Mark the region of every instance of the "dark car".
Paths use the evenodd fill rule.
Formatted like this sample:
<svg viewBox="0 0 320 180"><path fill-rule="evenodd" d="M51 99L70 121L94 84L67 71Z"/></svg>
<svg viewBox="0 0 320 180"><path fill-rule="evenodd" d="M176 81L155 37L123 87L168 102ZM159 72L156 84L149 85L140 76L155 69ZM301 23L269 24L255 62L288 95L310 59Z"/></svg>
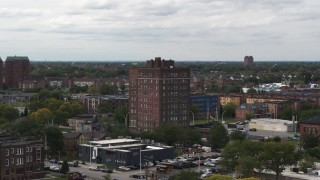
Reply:
<svg viewBox="0 0 320 180"><path fill-rule="evenodd" d="M257 131L257 129L255 128L250 128L249 131Z"/></svg>
<svg viewBox="0 0 320 180"><path fill-rule="evenodd" d="M179 163L174 163L173 168L176 169L183 169L183 163L181 162L177 162Z"/></svg>
<svg viewBox="0 0 320 180"><path fill-rule="evenodd" d="M113 170L108 168L100 168L101 172L109 173L113 173Z"/></svg>
<svg viewBox="0 0 320 180"><path fill-rule="evenodd" d="M140 169L136 166L132 165L129 165L125 167L132 169L130 170L135 170Z"/></svg>

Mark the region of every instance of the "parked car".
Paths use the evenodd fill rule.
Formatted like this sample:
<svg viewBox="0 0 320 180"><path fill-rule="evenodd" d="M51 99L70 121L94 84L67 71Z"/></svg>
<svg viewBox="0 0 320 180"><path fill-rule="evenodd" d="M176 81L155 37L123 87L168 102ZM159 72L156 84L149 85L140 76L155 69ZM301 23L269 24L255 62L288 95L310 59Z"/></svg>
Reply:
<svg viewBox="0 0 320 180"><path fill-rule="evenodd" d="M140 169L138 167L133 165L128 165L130 166L125 166L131 170L135 170Z"/></svg>
<svg viewBox="0 0 320 180"><path fill-rule="evenodd" d="M108 168L100 168L101 173L102 172L109 173L113 173L113 170Z"/></svg>
<svg viewBox="0 0 320 180"><path fill-rule="evenodd" d="M59 167L55 166L50 166L50 168L49 168L51 171L58 172L60 171Z"/></svg>
<svg viewBox="0 0 320 180"><path fill-rule="evenodd" d="M84 178L88 176L84 173L82 172L80 172L78 173L82 176L80 177L84 177Z"/></svg>
<svg viewBox="0 0 320 180"><path fill-rule="evenodd" d="M131 169L127 167L123 166L119 166L118 169L124 171L130 171Z"/></svg>
<svg viewBox="0 0 320 180"><path fill-rule="evenodd" d="M50 159L49 162L53 164L57 164L58 160L54 159Z"/></svg>
<svg viewBox="0 0 320 180"><path fill-rule="evenodd" d="M68 165L72 167L78 167L78 163L79 165L78 161L70 161L72 162L68 162Z"/></svg>
<svg viewBox="0 0 320 180"><path fill-rule="evenodd" d="M204 165L210 167L214 167L216 165L214 163L210 162L205 162Z"/></svg>
<svg viewBox="0 0 320 180"><path fill-rule="evenodd" d="M100 169L96 166L91 166L90 165L89 170L95 171L99 171Z"/></svg>
<svg viewBox="0 0 320 180"><path fill-rule="evenodd" d="M143 174L133 174L128 177L132 178L141 179L145 179L145 175Z"/></svg>
<svg viewBox="0 0 320 180"><path fill-rule="evenodd" d="M255 128L250 128L249 131L257 131L257 129Z"/></svg>

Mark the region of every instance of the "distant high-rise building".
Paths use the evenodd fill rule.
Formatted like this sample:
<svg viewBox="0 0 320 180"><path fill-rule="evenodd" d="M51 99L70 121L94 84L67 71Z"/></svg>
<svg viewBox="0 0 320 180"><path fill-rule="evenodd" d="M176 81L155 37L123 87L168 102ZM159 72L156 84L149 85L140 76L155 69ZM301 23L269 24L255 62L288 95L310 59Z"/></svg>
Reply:
<svg viewBox="0 0 320 180"><path fill-rule="evenodd" d="M132 132L151 131L163 124L177 123L183 126L188 126L190 121L190 97L189 99L190 91L190 68L175 68L173 60L163 60L159 57L156 57L155 60L151 60L147 61L147 67L143 68L129 68L129 110L130 118L129 127Z"/></svg>
<svg viewBox="0 0 320 180"><path fill-rule="evenodd" d="M30 65L29 58L26 56L8 56L5 63L5 83L8 88L21 88L19 84L23 82L23 80L28 79L29 75L29 71Z"/></svg>
<svg viewBox="0 0 320 180"><path fill-rule="evenodd" d="M3 88L3 62L0 56L0 90L4 89Z"/></svg>
<svg viewBox="0 0 320 180"><path fill-rule="evenodd" d="M253 56L245 56L244 59L244 64L247 65L252 65L254 61L254 60Z"/></svg>

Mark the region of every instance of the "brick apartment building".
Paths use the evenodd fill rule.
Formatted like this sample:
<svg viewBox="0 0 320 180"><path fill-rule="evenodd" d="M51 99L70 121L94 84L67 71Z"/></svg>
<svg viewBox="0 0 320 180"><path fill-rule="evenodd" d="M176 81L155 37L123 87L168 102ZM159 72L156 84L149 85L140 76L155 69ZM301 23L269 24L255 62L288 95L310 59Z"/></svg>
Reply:
<svg viewBox="0 0 320 180"><path fill-rule="evenodd" d="M159 57L156 57L155 60L151 60L147 61L147 67L143 68L130 68L129 71L129 113L130 120L129 125L131 132L152 131L163 123L177 123L185 126L189 126L190 116L190 68L178 68L174 66L174 60L163 60Z"/></svg>
<svg viewBox="0 0 320 180"><path fill-rule="evenodd" d="M23 88L19 86L22 86L23 81L29 78L29 71L30 65L29 58L26 56L8 56L5 62L5 83L8 88Z"/></svg>
<svg viewBox="0 0 320 180"><path fill-rule="evenodd" d="M44 168L44 150L43 141L41 140L15 139L11 137L5 136L0 136L0 180L14 180L35 179L39 179L45 177Z"/></svg>

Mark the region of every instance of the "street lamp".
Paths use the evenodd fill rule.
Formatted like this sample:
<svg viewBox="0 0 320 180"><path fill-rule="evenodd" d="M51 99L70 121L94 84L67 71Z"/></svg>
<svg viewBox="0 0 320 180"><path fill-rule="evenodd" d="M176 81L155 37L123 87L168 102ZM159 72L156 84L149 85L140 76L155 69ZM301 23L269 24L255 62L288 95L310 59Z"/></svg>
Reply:
<svg viewBox="0 0 320 180"><path fill-rule="evenodd" d="M195 124L194 119L194 114L191 110L190 112L192 113L193 120L193 124Z"/></svg>
<svg viewBox="0 0 320 180"><path fill-rule="evenodd" d="M142 165L141 162L142 164L141 159L141 147L139 147L140 153L140 176L142 172L142 168L141 165Z"/></svg>
<svg viewBox="0 0 320 180"><path fill-rule="evenodd" d="M54 115L53 118L51 120L51 124L53 127L53 121L55 117Z"/></svg>
<svg viewBox="0 0 320 180"><path fill-rule="evenodd" d="M125 114L127 115L121 115L124 117L125 121L125 125L127 128L127 123L128 125L127 120L127 118L129 113L129 112Z"/></svg>
<svg viewBox="0 0 320 180"><path fill-rule="evenodd" d="M222 124L224 121L224 115L225 111L223 111L222 114Z"/></svg>

